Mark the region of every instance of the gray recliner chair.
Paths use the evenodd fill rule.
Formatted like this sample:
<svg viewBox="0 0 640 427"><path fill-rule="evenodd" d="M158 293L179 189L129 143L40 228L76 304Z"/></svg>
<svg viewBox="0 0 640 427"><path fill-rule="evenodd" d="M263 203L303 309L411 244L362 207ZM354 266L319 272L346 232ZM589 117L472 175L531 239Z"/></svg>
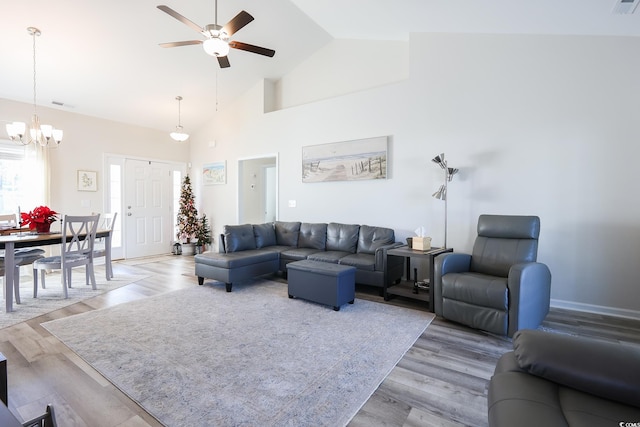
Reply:
<svg viewBox="0 0 640 427"><path fill-rule="evenodd" d="M477 228L478 235L474 244L472 254L452 253L439 255L435 260L434 271L434 310L436 314L450 320L493 333L511 337L518 329L536 329L549 312L551 273L546 265L536 262L541 219L535 216L480 215Z"/></svg>

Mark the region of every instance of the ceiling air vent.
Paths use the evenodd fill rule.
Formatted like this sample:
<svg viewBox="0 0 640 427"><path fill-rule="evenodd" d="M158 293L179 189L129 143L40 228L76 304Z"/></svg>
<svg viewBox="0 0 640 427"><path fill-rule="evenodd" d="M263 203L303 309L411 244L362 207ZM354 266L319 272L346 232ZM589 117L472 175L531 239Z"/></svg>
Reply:
<svg viewBox="0 0 640 427"><path fill-rule="evenodd" d="M616 14L633 14L640 0L616 0L612 13Z"/></svg>

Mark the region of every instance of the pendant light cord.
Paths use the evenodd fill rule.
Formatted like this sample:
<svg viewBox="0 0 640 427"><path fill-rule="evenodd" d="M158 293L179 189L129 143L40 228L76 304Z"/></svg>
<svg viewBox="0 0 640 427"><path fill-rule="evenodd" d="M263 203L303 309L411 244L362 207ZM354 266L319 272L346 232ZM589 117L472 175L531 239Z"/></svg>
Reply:
<svg viewBox="0 0 640 427"><path fill-rule="evenodd" d="M39 31L35 28L31 28L30 31L32 35L33 41L33 96L34 114L37 114L36 93L36 36L39 35Z"/></svg>

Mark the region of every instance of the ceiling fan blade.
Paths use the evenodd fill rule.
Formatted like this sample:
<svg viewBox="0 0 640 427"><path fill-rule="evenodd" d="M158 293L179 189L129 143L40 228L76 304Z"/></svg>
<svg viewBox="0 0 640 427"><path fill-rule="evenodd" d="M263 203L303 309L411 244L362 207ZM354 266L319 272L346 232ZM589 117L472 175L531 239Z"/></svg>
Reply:
<svg viewBox="0 0 640 427"><path fill-rule="evenodd" d="M253 16L247 12L243 10L243 11L239 12L236 16L225 25L224 24L223 29L230 37L236 32L245 26L249 23L254 20Z"/></svg>
<svg viewBox="0 0 640 427"><path fill-rule="evenodd" d="M204 32L202 28L193 22L167 6L163 5L160 5L156 7L161 10L183 23L198 32L200 33Z"/></svg>
<svg viewBox="0 0 640 427"><path fill-rule="evenodd" d="M201 44L204 42L201 40L191 40L189 41L172 42L164 43L160 43L159 46L166 48L177 47L191 45Z"/></svg>
<svg viewBox="0 0 640 427"><path fill-rule="evenodd" d="M220 67L223 68L228 68L230 67L230 63L228 57L226 56L218 56L217 59Z"/></svg>
<svg viewBox="0 0 640 427"><path fill-rule="evenodd" d="M254 53L270 57L274 56L275 52L274 50L237 41L229 41L229 46L233 48L243 50Z"/></svg>

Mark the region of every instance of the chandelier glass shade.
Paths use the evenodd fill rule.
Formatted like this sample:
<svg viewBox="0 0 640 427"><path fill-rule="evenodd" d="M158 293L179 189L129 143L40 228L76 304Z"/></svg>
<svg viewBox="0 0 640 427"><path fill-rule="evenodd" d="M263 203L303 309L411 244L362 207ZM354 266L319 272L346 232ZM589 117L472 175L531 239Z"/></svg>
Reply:
<svg viewBox="0 0 640 427"><path fill-rule="evenodd" d="M189 134L182 132L182 126L176 126L176 131L170 133L171 138L178 142L182 142L186 141L189 137Z"/></svg>
<svg viewBox="0 0 640 427"><path fill-rule="evenodd" d="M35 37L41 35L41 31L34 27L28 27L27 30L33 39L33 104L34 112L28 127L26 123L22 122L13 122L6 125L7 134L11 140L17 143L25 145L32 143L45 147L52 148L57 148L63 137L63 130L54 128L53 125L41 124L36 109L36 60Z"/></svg>
<svg viewBox="0 0 640 427"><path fill-rule="evenodd" d="M212 56L218 57L222 57L227 56L230 50L229 44L220 38L215 37L207 39L203 43L203 47L206 53Z"/></svg>
<svg viewBox="0 0 640 427"><path fill-rule="evenodd" d="M183 128L181 125L181 112L180 103L183 98L180 95L175 98L178 102L178 124L175 131L170 133L170 137L174 140L178 142L184 142L189 138L189 134L183 132Z"/></svg>

